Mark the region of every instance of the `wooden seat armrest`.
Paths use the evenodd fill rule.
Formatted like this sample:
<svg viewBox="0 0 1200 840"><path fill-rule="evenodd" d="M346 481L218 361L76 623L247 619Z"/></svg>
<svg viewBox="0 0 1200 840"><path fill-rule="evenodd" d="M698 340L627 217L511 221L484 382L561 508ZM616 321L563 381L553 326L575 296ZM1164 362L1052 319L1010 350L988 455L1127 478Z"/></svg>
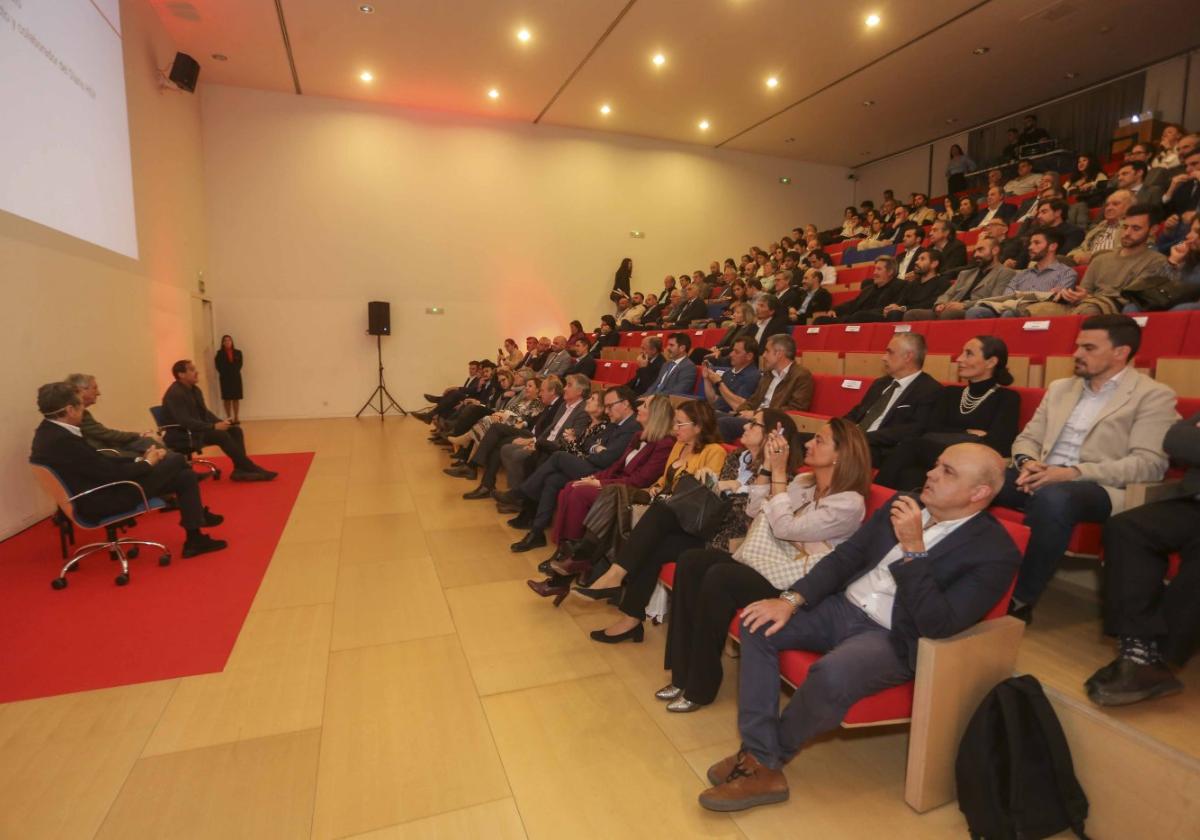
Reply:
<svg viewBox="0 0 1200 840"><path fill-rule="evenodd" d="M1166 479L1158 482L1140 482L1127 485L1125 489L1126 509L1130 509L1154 502L1164 501L1184 496L1181 479Z"/></svg>

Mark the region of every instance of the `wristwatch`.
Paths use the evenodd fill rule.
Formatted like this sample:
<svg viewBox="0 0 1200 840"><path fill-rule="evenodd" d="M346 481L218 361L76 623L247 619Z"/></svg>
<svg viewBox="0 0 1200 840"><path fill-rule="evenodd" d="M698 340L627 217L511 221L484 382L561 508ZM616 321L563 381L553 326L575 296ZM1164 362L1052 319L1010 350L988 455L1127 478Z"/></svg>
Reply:
<svg viewBox="0 0 1200 840"><path fill-rule="evenodd" d="M800 595L793 590L787 589L789 590L782 590L777 597L787 602L792 606L794 613L801 605L802 599Z"/></svg>
<svg viewBox="0 0 1200 840"><path fill-rule="evenodd" d="M1033 459L1031 455L1019 454L1013 457L1013 462L1015 467L1020 470L1025 462Z"/></svg>

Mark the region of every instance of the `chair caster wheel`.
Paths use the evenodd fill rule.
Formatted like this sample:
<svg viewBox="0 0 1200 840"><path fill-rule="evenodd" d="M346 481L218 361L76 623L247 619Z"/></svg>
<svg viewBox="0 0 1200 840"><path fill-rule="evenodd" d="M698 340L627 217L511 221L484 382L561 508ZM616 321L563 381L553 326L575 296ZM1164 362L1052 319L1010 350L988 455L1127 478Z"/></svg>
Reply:
<svg viewBox="0 0 1200 840"><path fill-rule="evenodd" d="M56 590L60 590L66 588L69 582L64 578L60 578L52 579L51 584L52 588Z"/></svg>
<svg viewBox="0 0 1200 840"><path fill-rule="evenodd" d="M129 559L133 559L138 557L140 550L138 547L133 547L126 549L126 555Z"/></svg>
<svg viewBox="0 0 1200 840"><path fill-rule="evenodd" d="M129 581L129 574L121 574L115 577L115 584L118 586L125 586Z"/></svg>
<svg viewBox="0 0 1200 840"><path fill-rule="evenodd" d="M170 553L163 553L158 559L158 564L164 567L170 565L172 557Z"/></svg>

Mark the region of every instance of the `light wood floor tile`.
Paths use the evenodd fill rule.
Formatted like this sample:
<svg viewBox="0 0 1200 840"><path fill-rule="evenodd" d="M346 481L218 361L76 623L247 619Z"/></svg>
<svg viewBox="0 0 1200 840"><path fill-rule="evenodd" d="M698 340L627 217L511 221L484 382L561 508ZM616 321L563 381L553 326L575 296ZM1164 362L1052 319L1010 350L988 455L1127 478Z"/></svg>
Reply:
<svg viewBox="0 0 1200 840"><path fill-rule="evenodd" d="M169 680L0 705L0 838L92 838L119 791L179 681Z"/></svg>
<svg viewBox="0 0 1200 840"><path fill-rule="evenodd" d="M426 530L426 539L443 587L451 587L507 580L522 580L541 576L536 574L537 561L530 558L530 553L518 554L510 551L508 545L517 539L512 531L501 525L476 525L471 527L454 529Z"/></svg>
<svg viewBox="0 0 1200 840"><path fill-rule="evenodd" d="M176 840L217 838L255 840L306 840L310 834L321 730L313 730L255 739L143 759L136 764L99 833L96 840L120 840L124 838L170 838Z"/></svg>
<svg viewBox="0 0 1200 840"><path fill-rule="evenodd" d="M343 502L330 502L316 500L296 503L280 538L280 544L292 544L308 542L322 542L340 539L343 528Z"/></svg>
<svg viewBox="0 0 1200 840"><path fill-rule="evenodd" d="M448 636L337 652L331 656L313 836L319 840L368 831L507 797L510 792L461 648L454 636Z"/></svg>
<svg viewBox="0 0 1200 840"><path fill-rule="evenodd" d="M341 539L342 544L341 559L342 564L365 563L389 560L395 561L430 556L418 515L412 513L346 517Z"/></svg>
<svg viewBox="0 0 1200 840"><path fill-rule="evenodd" d="M349 475L350 459L348 455L333 455L327 454L323 451L318 451L311 462L307 478L312 477L327 477L340 476L345 477Z"/></svg>
<svg viewBox="0 0 1200 840"><path fill-rule="evenodd" d="M297 497L297 502L312 503L325 503L335 506L339 503L344 503L347 493L348 478L344 475L308 475Z"/></svg>
<svg viewBox="0 0 1200 840"><path fill-rule="evenodd" d="M428 558L412 558L396 561L346 564L341 570L338 580L332 639L332 650L395 642L454 633L455 629L432 561Z"/></svg>
<svg viewBox="0 0 1200 840"><path fill-rule="evenodd" d="M377 830L354 836L344 840L460 840L465 837L474 840L525 840L526 835L514 801L508 798Z"/></svg>
<svg viewBox="0 0 1200 840"><path fill-rule="evenodd" d="M345 512L347 516L366 516L383 514L412 513L416 511L415 505L407 483L403 482L379 484L354 482L350 487L345 500Z"/></svg>
<svg viewBox="0 0 1200 840"><path fill-rule="evenodd" d="M145 749L146 756L319 727L321 723L333 607L323 604L250 613L223 672L183 678Z"/></svg>
<svg viewBox="0 0 1200 840"><path fill-rule="evenodd" d="M738 837L740 833L728 817L701 810L694 799L699 792L697 777L615 676L603 675L483 698L484 705L529 838L706 837Z"/></svg>
<svg viewBox="0 0 1200 840"><path fill-rule="evenodd" d="M340 542L324 542L280 544L276 550L252 606L252 611L321 603L333 603L340 555Z"/></svg>
<svg viewBox="0 0 1200 840"><path fill-rule="evenodd" d="M547 600L538 598L521 580L452 588L446 591L458 633L480 693L485 695L607 672L610 668L595 648L599 646L582 635L568 615L552 608Z"/></svg>
<svg viewBox="0 0 1200 840"><path fill-rule="evenodd" d="M656 626L646 621L646 641L642 644L623 643L615 645L597 644L601 655L674 746L681 752L724 741L737 734L737 659L722 658L725 676L715 703L695 712L684 714L666 712L665 704L654 697L654 692L670 682L670 672L663 668L667 625ZM583 612L574 619L585 632L609 626L619 615L614 607Z"/></svg>

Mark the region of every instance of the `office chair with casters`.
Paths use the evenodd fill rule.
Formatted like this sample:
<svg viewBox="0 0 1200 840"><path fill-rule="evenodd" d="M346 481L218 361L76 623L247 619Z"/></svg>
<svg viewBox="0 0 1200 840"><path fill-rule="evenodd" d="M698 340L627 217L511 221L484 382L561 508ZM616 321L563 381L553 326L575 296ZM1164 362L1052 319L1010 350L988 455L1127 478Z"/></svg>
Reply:
<svg viewBox="0 0 1200 840"><path fill-rule="evenodd" d="M169 450L183 455L191 465L198 464L206 468L214 481L219 481L221 477L221 470L213 462L206 459L197 457L203 450L203 443L188 429L178 424L172 424L165 422L168 418L163 406L157 405L149 409L159 433L163 434L163 441ZM178 436L186 436L186 442ZM175 433L169 435L169 430ZM168 440L169 436L174 439Z"/></svg>
<svg viewBox="0 0 1200 840"><path fill-rule="evenodd" d="M104 529L106 539L78 547L63 567L58 577L50 583L55 590L67 587L67 573L75 570L84 557L97 552L106 551L121 564L121 571L114 580L117 586L125 586L129 581L129 560L137 557L142 546L159 549L158 565L167 566L171 561L171 554L165 545L159 542L122 537L116 532L123 524L153 510L159 510L165 506L164 500L158 497L148 499L143 488L135 482L129 480L112 482L73 495L54 470L46 466L31 464L35 477L66 519L75 527L84 530ZM75 506L76 501L95 492L123 485L136 487L142 502L129 510L98 519L82 517Z"/></svg>

